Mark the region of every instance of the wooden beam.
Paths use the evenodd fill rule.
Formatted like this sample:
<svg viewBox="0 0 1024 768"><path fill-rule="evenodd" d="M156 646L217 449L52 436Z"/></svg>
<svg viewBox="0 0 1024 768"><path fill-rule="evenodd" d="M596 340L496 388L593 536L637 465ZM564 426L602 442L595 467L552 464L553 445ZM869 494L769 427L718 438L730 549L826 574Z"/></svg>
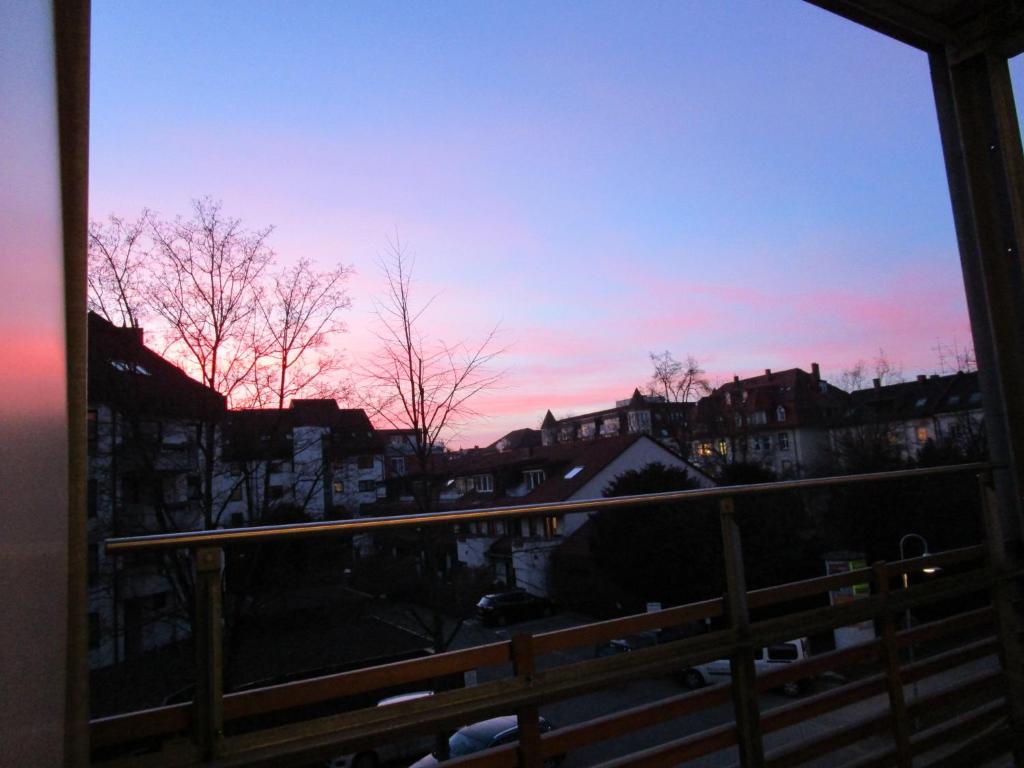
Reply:
<svg viewBox="0 0 1024 768"><path fill-rule="evenodd" d="M895 0L805 0L807 2L900 41L926 51L938 50L956 41L955 31L945 24L910 8Z"/></svg>

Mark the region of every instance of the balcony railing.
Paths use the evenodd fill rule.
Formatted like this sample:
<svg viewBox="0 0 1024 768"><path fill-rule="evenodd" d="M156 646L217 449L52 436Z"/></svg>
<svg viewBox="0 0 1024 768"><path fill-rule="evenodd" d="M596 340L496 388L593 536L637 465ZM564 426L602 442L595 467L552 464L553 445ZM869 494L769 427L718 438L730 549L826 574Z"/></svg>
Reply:
<svg viewBox="0 0 1024 768"><path fill-rule="evenodd" d="M823 758L841 765L838 750L871 737L871 751L848 764L860 766L908 765L926 755L953 765L967 754L974 765L988 756L1014 751L1021 764L1022 662L1012 591L1020 573L1004 549L988 464L960 466L482 510L136 537L108 541L108 554L188 548L193 552L196 577L195 636L197 671L194 701L95 720L90 725L95 756L142 744L150 751L112 759L111 765L290 765L366 749L376 744L453 729L484 718L516 712L520 742L448 761L451 768L536 768L578 749L732 701L734 721L649 747L603 765L673 766L734 747L741 765L781 768ZM512 636L512 640L228 695L222 691L221 603L223 548L235 544L590 510L613 509L713 499L719 507L727 591L721 598L556 631ZM748 591L734 499L747 495L868 483L879 483L963 473L977 474L987 541L979 545L754 591ZM647 676L667 675L726 656L730 660L731 682L677 695L540 734L537 708ZM383 708L373 707L249 731L235 727L247 718L291 711L378 690L509 664L512 672L495 680ZM876 626L876 639L756 675L755 650L767 645L870 620ZM541 657L639 632L668 628L712 618L724 628L625 654L551 666L537 664ZM757 693L852 666L861 671L849 682L762 713ZM822 736L779 742L771 734L880 695L886 702ZM871 584L871 595L841 605L792 610L769 619L753 620L750 613L860 584ZM972 595L986 596L944 619L899 630L905 612ZM942 652L908 663L905 651L928 640L941 642ZM999 661L952 680L947 671L991 656ZM946 569L937 578L907 587L904 575L936 567ZM916 683L929 678L935 683L917 697Z"/></svg>

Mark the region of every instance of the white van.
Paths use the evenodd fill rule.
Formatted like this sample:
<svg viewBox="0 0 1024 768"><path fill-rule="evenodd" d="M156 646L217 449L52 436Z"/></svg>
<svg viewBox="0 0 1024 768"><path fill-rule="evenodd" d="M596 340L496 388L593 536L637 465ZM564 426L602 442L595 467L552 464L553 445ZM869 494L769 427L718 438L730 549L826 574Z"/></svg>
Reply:
<svg viewBox="0 0 1024 768"><path fill-rule="evenodd" d="M778 643L758 649L754 660L756 672L760 674L776 669L781 665L791 664L809 658L807 638L800 638L795 640ZM720 659L687 669L682 674L682 681L689 689L696 689L706 685L725 681L731 678L730 660L726 659ZM790 681L781 687L782 692L790 696L797 696L804 692L808 681Z"/></svg>
<svg viewBox="0 0 1024 768"><path fill-rule="evenodd" d="M326 768L373 768L388 763L402 761L407 763L434 748L435 737L430 735L410 738L393 743L379 745L373 749L358 753L338 756L326 762ZM393 696L380 700L376 706L386 706L433 696L433 691L418 691Z"/></svg>

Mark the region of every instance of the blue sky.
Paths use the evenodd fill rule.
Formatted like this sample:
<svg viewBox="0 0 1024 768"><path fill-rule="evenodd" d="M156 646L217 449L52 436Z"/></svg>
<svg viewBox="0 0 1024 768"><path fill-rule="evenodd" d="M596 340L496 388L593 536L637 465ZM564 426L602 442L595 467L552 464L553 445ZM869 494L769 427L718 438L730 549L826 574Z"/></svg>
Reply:
<svg viewBox="0 0 1024 768"><path fill-rule="evenodd" d="M308 256L324 264L353 264L351 330L342 343L354 360L370 352L368 308L381 283L374 262L395 230L415 255L423 297L439 293L430 321L437 337L473 337L500 321L509 348L507 387L477 404L493 418L467 427L456 443L481 443L519 426L536 426L549 406L558 414L606 406L646 380L649 350L698 355L714 378L820 363L829 374L884 347L911 374L936 369L935 342L968 338L956 247L925 55L796 0L742 2L134 3L94 3L91 205L94 218L149 207L168 215L187 212L190 198L211 194L252 227L275 224L272 244L283 262Z"/></svg>

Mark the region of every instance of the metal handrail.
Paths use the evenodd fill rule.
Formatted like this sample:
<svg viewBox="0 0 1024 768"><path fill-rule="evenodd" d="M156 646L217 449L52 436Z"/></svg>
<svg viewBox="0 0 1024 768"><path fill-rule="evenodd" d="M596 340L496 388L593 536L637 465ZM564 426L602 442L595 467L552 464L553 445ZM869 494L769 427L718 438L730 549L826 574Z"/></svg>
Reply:
<svg viewBox="0 0 1024 768"><path fill-rule="evenodd" d="M978 462L966 464L765 483L750 484L583 500L520 505L469 510L419 513L348 520L313 522L111 538L105 544L107 554L116 555L134 552L187 548L213 547L256 541L365 532L384 529L514 518L541 514L546 515L576 511L592 511L690 501L723 499L732 497L803 490L868 483L987 471L997 468L993 463Z"/></svg>

